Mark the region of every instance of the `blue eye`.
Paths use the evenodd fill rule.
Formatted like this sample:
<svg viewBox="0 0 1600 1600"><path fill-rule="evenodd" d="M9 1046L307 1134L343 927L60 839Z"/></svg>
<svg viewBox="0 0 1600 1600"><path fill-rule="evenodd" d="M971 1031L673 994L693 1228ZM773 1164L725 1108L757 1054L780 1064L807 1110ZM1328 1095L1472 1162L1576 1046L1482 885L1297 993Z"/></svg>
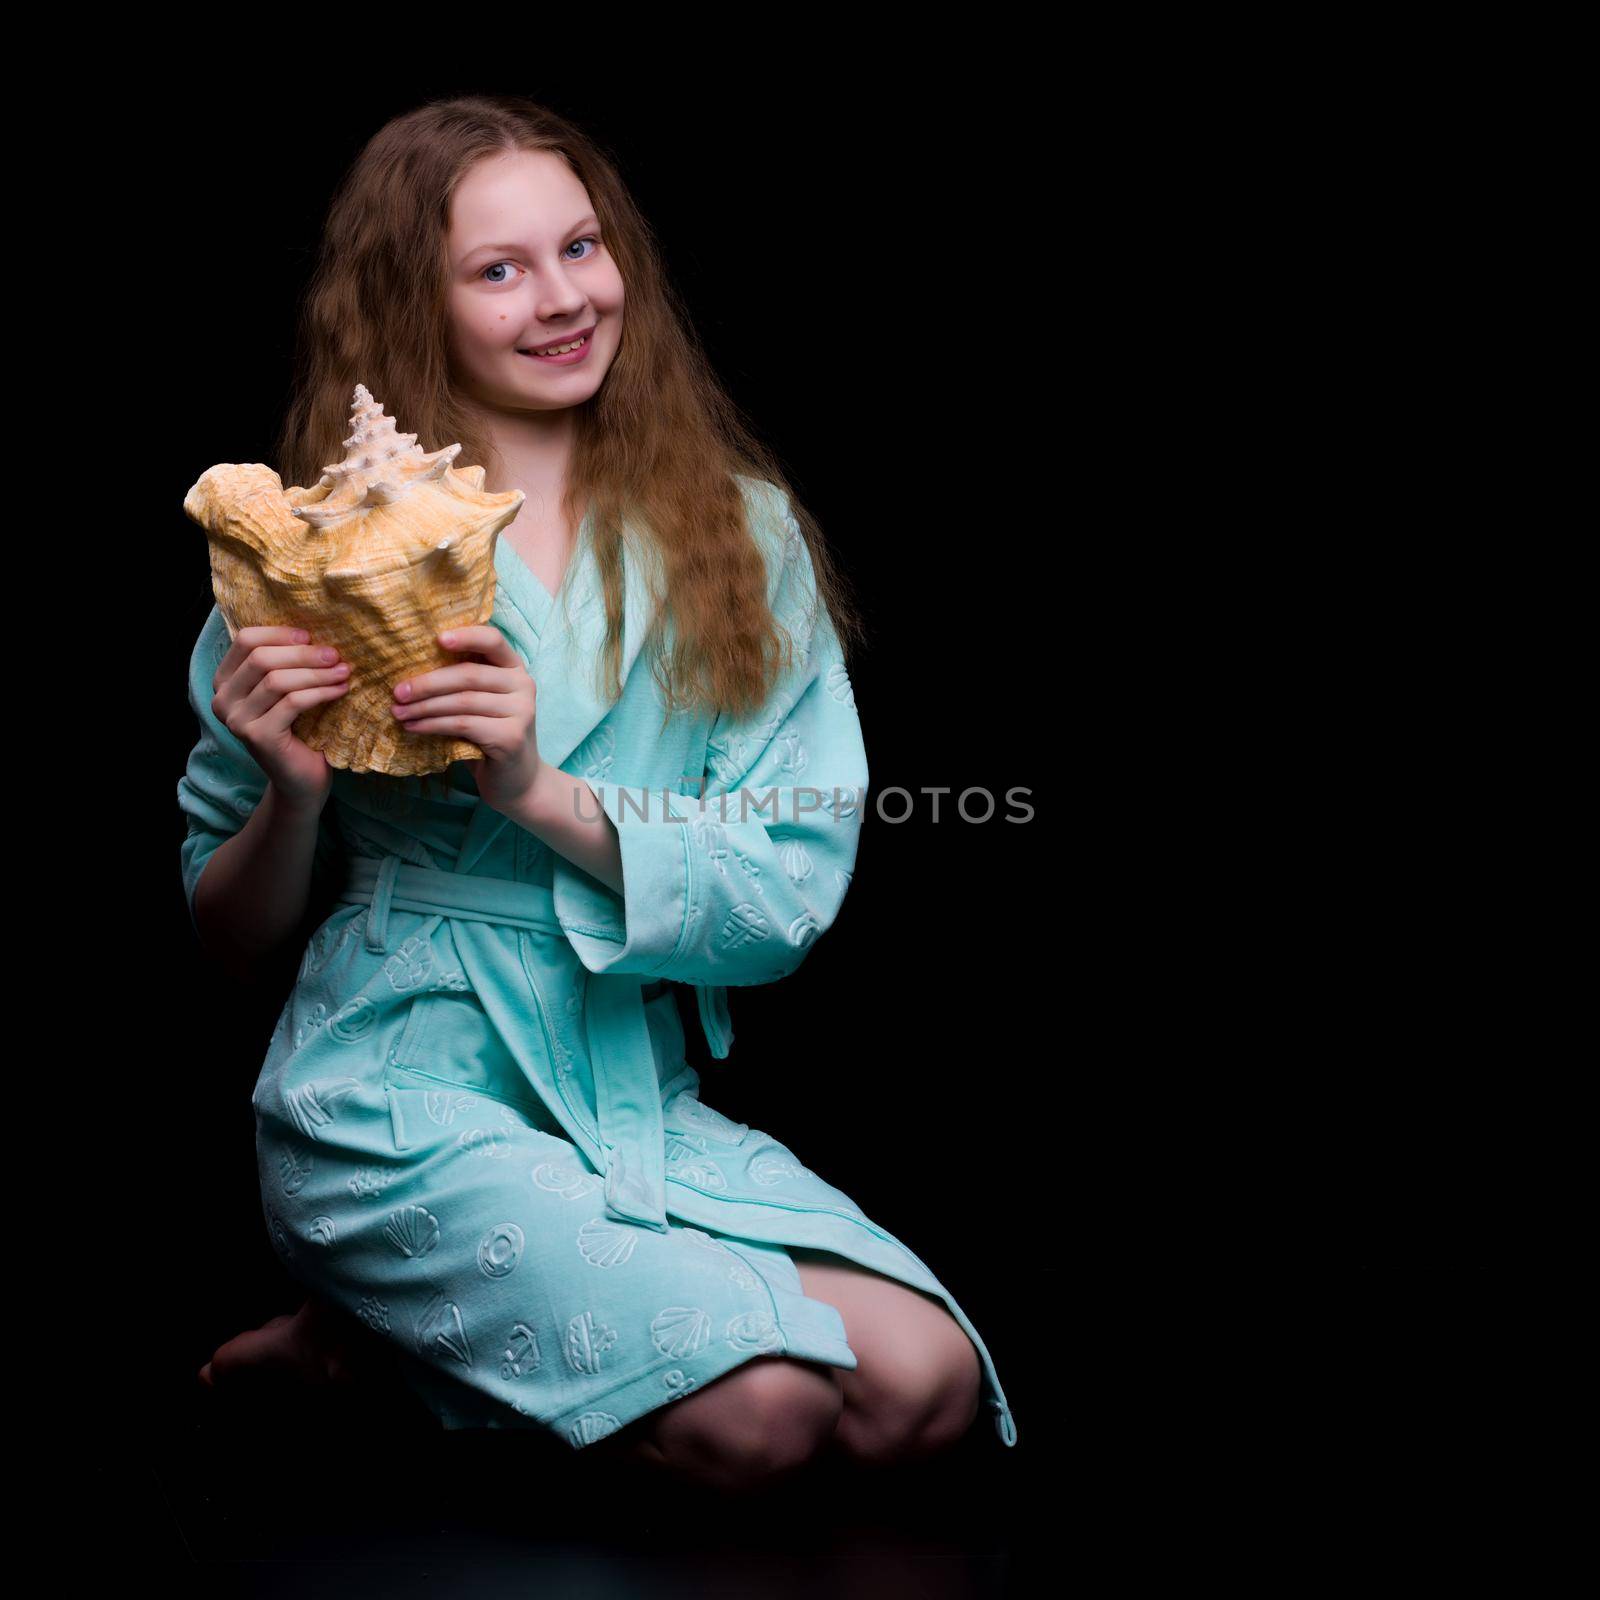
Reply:
<svg viewBox="0 0 1600 1600"><path fill-rule="evenodd" d="M581 261L591 259L594 254L598 253L600 242L597 236L585 236L581 239L575 240L568 248L584 243L593 243L596 249L585 255L577 257L567 255L563 258L570 261ZM497 261L480 270L479 277L484 278L486 274L500 267L511 265L510 261ZM496 284L509 281L507 278L487 280Z"/></svg>

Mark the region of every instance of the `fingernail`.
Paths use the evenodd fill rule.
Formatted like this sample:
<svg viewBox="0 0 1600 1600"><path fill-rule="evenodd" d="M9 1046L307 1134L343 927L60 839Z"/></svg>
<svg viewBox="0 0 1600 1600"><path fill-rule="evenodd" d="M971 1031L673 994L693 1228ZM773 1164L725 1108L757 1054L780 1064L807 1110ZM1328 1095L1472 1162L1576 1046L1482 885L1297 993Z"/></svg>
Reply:
<svg viewBox="0 0 1600 1600"><path fill-rule="evenodd" d="M452 632L447 632L440 635L441 642L446 645L452 645L455 641L455 634Z"/></svg>
<svg viewBox="0 0 1600 1600"><path fill-rule="evenodd" d="M326 663L332 663L337 657L338 651L332 647L323 647L319 653L320 660Z"/></svg>
<svg viewBox="0 0 1600 1600"><path fill-rule="evenodd" d="M409 684L403 684L398 686L395 692L396 698L402 702L409 700L411 690Z"/></svg>

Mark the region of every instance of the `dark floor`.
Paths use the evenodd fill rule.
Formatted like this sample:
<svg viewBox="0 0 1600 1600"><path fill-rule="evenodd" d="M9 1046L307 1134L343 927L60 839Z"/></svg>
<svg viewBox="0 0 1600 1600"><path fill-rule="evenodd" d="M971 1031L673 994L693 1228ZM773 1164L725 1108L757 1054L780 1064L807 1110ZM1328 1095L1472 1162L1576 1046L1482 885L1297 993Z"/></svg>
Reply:
<svg viewBox="0 0 1600 1600"><path fill-rule="evenodd" d="M885 1472L829 1462L755 1495L726 1500L625 1462L605 1462L533 1433L490 1431L445 1432L408 1397L387 1390L299 1389L279 1383L248 1396L193 1388L186 1411L157 1426L146 1457L135 1467L98 1465L88 1490L110 1513L80 1558L127 1565L127 1575L170 1591L225 1596L346 1594L353 1589L390 1596L493 1595L679 1597L700 1600L750 1596L957 1600L1028 1592L1017 1584L1024 1462L982 1416L962 1444L942 1457Z"/></svg>

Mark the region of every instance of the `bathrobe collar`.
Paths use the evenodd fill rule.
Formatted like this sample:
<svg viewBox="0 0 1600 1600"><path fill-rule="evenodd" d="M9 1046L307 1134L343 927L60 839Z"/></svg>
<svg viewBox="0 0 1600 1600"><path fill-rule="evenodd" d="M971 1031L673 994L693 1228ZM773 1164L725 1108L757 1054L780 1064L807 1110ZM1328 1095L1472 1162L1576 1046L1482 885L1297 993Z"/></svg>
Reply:
<svg viewBox="0 0 1600 1600"><path fill-rule="evenodd" d="M552 598L502 536L496 539L497 596L512 625L520 624L520 643L529 658L528 669L538 685L537 736L541 760L562 769L616 703L597 694L595 681L607 626L603 589L592 549L592 513L585 515L564 579L565 597ZM647 573L629 538L621 546L625 591L620 681L625 684L641 650L652 620ZM468 873L509 819L479 800L469 821L455 870ZM563 606L571 619L570 632L563 619Z"/></svg>

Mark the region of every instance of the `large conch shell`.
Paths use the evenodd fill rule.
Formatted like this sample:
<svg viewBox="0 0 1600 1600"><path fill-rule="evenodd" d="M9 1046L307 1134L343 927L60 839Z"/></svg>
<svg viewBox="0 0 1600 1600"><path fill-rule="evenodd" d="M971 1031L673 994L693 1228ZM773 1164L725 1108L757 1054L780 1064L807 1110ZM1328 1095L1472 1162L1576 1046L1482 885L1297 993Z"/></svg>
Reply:
<svg viewBox="0 0 1600 1600"><path fill-rule="evenodd" d="M489 621L495 597L495 543L523 504L523 492L485 493L483 467L452 468L460 443L429 453L418 448L415 434L401 434L364 385L356 385L346 459L328 466L315 487L284 489L278 474L262 464L212 466L187 493L183 510L207 533L214 595L232 638L245 626L276 625L306 629L315 643L336 646L350 669L347 692L296 717L294 733L336 768L406 777L442 771L455 761L482 758L480 747L459 737L408 732L391 715L392 691L402 681L460 660L436 641L440 630Z"/></svg>

